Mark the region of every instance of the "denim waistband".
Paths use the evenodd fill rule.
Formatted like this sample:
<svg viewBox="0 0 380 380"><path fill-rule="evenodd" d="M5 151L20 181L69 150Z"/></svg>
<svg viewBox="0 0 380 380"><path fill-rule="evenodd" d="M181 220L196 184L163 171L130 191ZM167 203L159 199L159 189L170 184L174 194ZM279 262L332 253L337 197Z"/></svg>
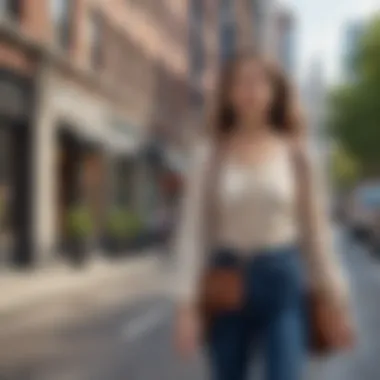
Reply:
<svg viewBox="0 0 380 380"><path fill-rule="evenodd" d="M210 264L214 264L230 266L241 265L248 265L252 263L271 261L276 260L290 256L297 256L299 251L298 243L291 243L273 247L267 247L259 249L254 249L243 252L239 249L228 247L219 247L213 250L210 260Z"/></svg>

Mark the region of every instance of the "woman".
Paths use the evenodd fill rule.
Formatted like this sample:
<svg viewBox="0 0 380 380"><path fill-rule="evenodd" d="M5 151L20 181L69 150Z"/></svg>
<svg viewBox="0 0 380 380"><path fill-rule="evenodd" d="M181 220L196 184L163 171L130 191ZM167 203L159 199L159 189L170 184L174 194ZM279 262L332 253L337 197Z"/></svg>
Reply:
<svg viewBox="0 0 380 380"><path fill-rule="evenodd" d="M204 338L206 342L213 380L245 380L253 350L258 349L264 353L266 380L300 380L306 352L306 325L304 295L309 287L323 295L329 306L328 316L332 334L341 334L347 327L347 290L343 275L334 259L327 217L319 203L321 191L317 186L320 182L312 182L306 153L301 143L303 136L291 92L282 74L249 52L238 57L229 63L222 74L218 110L210 138L195 144L194 155L185 197L178 244L179 260L179 279L176 285L179 300L176 336L180 353L187 355L193 353ZM237 265L243 268L244 284L244 301L239 309L218 313L208 328L207 335L201 335L201 319L197 305L200 277L208 266ZM301 162L302 178L296 181L294 160L295 156ZM210 202L214 202L215 215L211 220L207 214ZM302 255L307 256L308 272L302 270ZM303 251L299 256L299 242L307 243ZM212 250L206 252L206 240L211 240ZM211 197L207 196L207 187L213 187ZM214 158L217 165L210 165Z"/></svg>

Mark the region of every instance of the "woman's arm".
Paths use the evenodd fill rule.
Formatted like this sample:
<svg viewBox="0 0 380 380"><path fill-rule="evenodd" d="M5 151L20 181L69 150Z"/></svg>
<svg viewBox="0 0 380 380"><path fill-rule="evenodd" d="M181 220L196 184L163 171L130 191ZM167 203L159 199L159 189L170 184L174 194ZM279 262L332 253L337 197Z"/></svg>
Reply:
<svg viewBox="0 0 380 380"><path fill-rule="evenodd" d="M297 143L296 150L296 169L298 173L299 191L299 205L301 232L301 243L303 243L309 267L310 281L312 288L332 299L335 302L346 303L348 298L348 289L346 280L342 266L337 259L333 239L332 225L329 219L330 214L328 208L326 182L322 173L312 158L310 152L303 146Z"/></svg>
<svg viewBox="0 0 380 380"><path fill-rule="evenodd" d="M205 223L204 216L206 197L206 181L209 168L211 151L210 145L204 141L195 144L191 153L186 179L175 245L176 263L176 273L174 285L175 298L181 303L192 304L195 300L199 281L199 277L202 271L205 258L205 235L204 237Z"/></svg>

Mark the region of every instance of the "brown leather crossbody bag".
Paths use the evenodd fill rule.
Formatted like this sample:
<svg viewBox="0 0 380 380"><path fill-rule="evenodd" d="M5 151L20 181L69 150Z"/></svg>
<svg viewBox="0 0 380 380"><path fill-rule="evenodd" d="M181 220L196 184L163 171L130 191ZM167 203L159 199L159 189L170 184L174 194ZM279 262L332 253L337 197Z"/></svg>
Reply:
<svg viewBox="0 0 380 380"><path fill-rule="evenodd" d="M306 302L308 322L309 348L311 353L319 355L323 355L350 348L354 345L355 337L351 322L348 314L346 320L342 321L335 313L337 312L331 302L323 292L316 290L309 289ZM296 148L292 150L292 159L293 169L297 187L297 196L299 203L298 209L301 229L307 226L307 221L302 215L303 210L311 206L305 202L305 198L312 189L308 187L313 186L310 176L312 175L306 158L300 149ZM307 253L308 247L304 247L303 251L304 257ZM338 325L343 322L348 324L344 326ZM306 231L306 234L314 232L312 231ZM350 313L346 309L344 313Z"/></svg>

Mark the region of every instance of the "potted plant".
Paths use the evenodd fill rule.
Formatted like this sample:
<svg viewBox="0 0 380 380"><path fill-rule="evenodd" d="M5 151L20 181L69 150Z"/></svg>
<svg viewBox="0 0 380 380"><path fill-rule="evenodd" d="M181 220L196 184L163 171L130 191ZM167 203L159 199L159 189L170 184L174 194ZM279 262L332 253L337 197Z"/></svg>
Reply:
<svg viewBox="0 0 380 380"><path fill-rule="evenodd" d="M73 264L78 265L82 265L86 261L89 244L89 240L93 233L94 229L94 225L88 208L82 205L75 205L69 209L67 220L67 229L69 244L69 255Z"/></svg>
<svg viewBox="0 0 380 380"><path fill-rule="evenodd" d="M139 248L142 243L143 238L142 240L143 224L141 218L135 213L126 211L125 215L126 219L126 236L125 234L127 248L132 249Z"/></svg>
<svg viewBox="0 0 380 380"><path fill-rule="evenodd" d="M107 246L107 250L113 255L119 255L123 251L124 247L124 241L126 236L127 230L126 214L122 209L116 208L109 213L107 220L106 231Z"/></svg>

